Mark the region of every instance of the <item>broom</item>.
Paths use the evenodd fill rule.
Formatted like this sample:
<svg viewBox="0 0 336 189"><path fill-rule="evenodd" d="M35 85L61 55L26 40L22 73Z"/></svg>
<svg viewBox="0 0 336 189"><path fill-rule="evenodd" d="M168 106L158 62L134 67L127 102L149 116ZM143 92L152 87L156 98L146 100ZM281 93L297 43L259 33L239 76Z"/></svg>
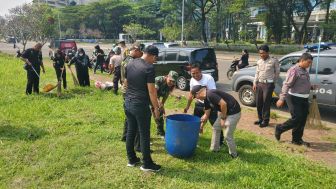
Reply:
<svg viewBox="0 0 336 189"><path fill-rule="evenodd" d="M57 95L58 97L61 96L61 90L62 76L65 69L65 66L63 66L63 70L62 71L59 79L57 85Z"/></svg>
<svg viewBox="0 0 336 189"><path fill-rule="evenodd" d="M70 66L69 65L69 69L71 73L73 81L75 86L79 86L79 83L72 70Z"/></svg>
<svg viewBox="0 0 336 189"><path fill-rule="evenodd" d="M55 84L55 86L51 84L47 84L47 85L43 87L43 91L46 92L48 92L52 90L57 87ZM32 65L31 66L32 69L38 77L40 80L40 76Z"/></svg>
<svg viewBox="0 0 336 189"><path fill-rule="evenodd" d="M306 127L310 127L311 128L315 126L316 127L320 127L322 126L320 113L319 110L317 101L316 97L317 98L316 94L314 94L312 100L312 101L309 108L309 113L307 118ZM321 36L319 38L318 52L316 65L315 76L315 81L317 84L318 79L317 76L318 72L319 58L320 54Z"/></svg>

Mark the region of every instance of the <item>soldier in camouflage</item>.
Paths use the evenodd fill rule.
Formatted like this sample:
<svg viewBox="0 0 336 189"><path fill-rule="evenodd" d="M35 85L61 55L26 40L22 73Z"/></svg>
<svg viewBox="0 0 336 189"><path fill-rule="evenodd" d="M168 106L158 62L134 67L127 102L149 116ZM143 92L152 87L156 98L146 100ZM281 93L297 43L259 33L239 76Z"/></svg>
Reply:
<svg viewBox="0 0 336 189"><path fill-rule="evenodd" d="M164 118L165 112L164 105L169 95L173 90L175 88L177 77L178 79L178 73L174 71L170 71L167 76L159 76L155 78L155 87L157 90L157 94L159 105L159 107L160 117L157 119L155 121L157 125L157 135L159 135L163 137L165 136L164 125ZM160 100L161 97L161 102Z"/></svg>

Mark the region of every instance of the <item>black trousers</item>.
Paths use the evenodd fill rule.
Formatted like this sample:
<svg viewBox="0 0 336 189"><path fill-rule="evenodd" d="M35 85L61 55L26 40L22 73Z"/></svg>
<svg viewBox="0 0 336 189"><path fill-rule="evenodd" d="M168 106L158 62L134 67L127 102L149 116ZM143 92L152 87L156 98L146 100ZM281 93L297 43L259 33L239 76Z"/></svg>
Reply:
<svg viewBox="0 0 336 189"><path fill-rule="evenodd" d="M269 122L270 118L270 109L272 98L272 94L274 90L275 86L274 83L257 83L256 96L256 103L258 115L259 120L261 120L265 122Z"/></svg>
<svg viewBox="0 0 336 189"><path fill-rule="evenodd" d="M57 79L59 82L61 77L63 81L63 88L65 89L67 88L66 73L65 66L64 69L63 74L62 71L60 68L55 67L56 77L57 75ZM61 75L62 73L62 77Z"/></svg>
<svg viewBox="0 0 336 189"><path fill-rule="evenodd" d="M124 125L122 137L122 140L126 140L127 136L128 123L127 119L126 112L125 102L124 103L124 111L126 118L125 116ZM141 151L140 146L140 142L139 133L136 129L136 132L134 144L135 148L137 151ZM125 96L124 99L125 100Z"/></svg>
<svg viewBox="0 0 336 189"><path fill-rule="evenodd" d="M201 118L204 114L204 103L202 103L198 101L195 104L194 112L193 115L194 115ZM209 120L212 126L214 124L218 116L218 111L216 110L211 109ZM223 144L224 137L223 135L223 131L221 131L220 140L220 144Z"/></svg>
<svg viewBox="0 0 336 189"><path fill-rule="evenodd" d="M102 74L103 72L103 63L105 62L101 61L97 61L94 68L94 73L96 73L96 71L98 68L99 66Z"/></svg>
<svg viewBox="0 0 336 189"><path fill-rule="evenodd" d="M121 71L120 66L116 67L115 67L114 71L114 75L113 82L114 92L117 92L118 90L118 82L121 81Z"/></svg>
<svg viewBox="0 0 336 189"><path fill-rule="evenodd" d="M145 166L149 165L153 163L150 152L150 129L151 113L149 105L141 102L137 102L131 99L125 99L125 106L128 125L127 131L126 144L127 156L130 161L134 161L136 157L136 154L134 150L134 144L136 133L138 130L140 138L140 146L143 158L143 162Z"/></svg>
<svg viewBox="0 0 336 189"><path fill-rule="evenodd" d="M90 81L89 77L88 68L82 67L78 67L80 66L76 67L76 72L78 81L80 86L90 86Z"/></svg>
<svg viewBox="0 0 336 189"><path fill-rule="evenodd" d="M298 97L292 95L288 95L286 98L286 102L288 106L289 110L291 114L291 118L289 119L280 126L279 125L278 129L281 133L289 130L292 129L292 141L297 142L298 142L302 141L302 137L304 132L304 128L306 123L307 115L308 117L309 105L308 98L304 98Z"/></svg>
<svg viewBox="0 0 336 189"><path fill-rule="evenodd" d="M32 94L32 91L36 92L34 93L39 93L39 78L35 72L31 69L28 69L27 72L27 79L26 90L26 94ZM36 73L37 72L39 76L40 74L40 69L36 69Z"/></svg>

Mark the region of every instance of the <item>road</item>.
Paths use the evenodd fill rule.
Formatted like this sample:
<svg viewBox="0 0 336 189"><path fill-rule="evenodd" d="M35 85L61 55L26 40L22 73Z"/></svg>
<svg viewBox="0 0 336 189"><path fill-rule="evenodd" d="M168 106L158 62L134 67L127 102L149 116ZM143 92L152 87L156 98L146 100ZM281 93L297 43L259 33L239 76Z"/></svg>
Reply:
<svg viewBox="0 0 336 189"><path fill-rule="evenodd" d="M219 75L219 80L217 83L217 88L223 90L233 95L237 99L239 99L237 93L231 90L231 81L226 78L226 73L232 61L236 57L240 57L240 54L235 52L229 52L217 51L216 54L218 63ZM327 107L319 106L322 119L326 125L331 126L336 126L336 109L331 107ZM13 44L8 44L0 41L0 51L11 54L15 54L16 50L13 48ZM90 57L96 44L92 43L93 44L87 43L82 43L78 44L78 48L83 48ZM286 108L279 109L273 105L272 110L283 116L290 117ZM251 65L255 64L258 58L259 58L258 54L250 54L249 61ZM106 51L112 48L112 44L100 44L101 48ZM49 48L45 44L42 49L43 56L48 56ZM36 43L32 42L27 43L27 48L31 47ZM22 50L22 46L19 43L18 47ZM279 58L282 56L274 56Z"/></svg>

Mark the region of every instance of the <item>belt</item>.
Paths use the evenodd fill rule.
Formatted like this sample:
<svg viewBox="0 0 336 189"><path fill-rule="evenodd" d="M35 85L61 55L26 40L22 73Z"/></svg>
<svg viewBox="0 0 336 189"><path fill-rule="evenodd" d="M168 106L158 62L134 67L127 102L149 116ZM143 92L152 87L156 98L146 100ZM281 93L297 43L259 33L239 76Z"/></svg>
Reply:
<svg viewBox="0 0 336 189"><path fill-rule="evenodd" d="M290 95L302 98L309 98L309 94L305 94L293 93L289 91L288 94L290 94Z"/></svg>
<svg viewBox="0 0 336 189"><path fill-rule="evenodd" d="M263 80L259 79L258 82L263 83L272 83L275 81L272 79L267 79Z"/></svg>

